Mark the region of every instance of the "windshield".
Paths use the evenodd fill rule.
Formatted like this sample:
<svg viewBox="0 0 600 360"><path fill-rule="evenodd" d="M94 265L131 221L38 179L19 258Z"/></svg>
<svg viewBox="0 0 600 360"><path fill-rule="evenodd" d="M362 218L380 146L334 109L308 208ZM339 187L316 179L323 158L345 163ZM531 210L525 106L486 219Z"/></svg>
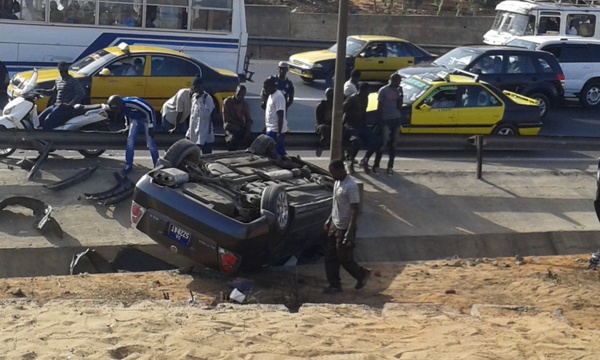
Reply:
<svg viewBox="0 0 600 360"><path fill-rule="evenodd" d="M529 16L524 14L520 14L506 11L499 11L495 19L491 29L500 32L506 32L517 36L529 34L533 34L533 24L535 24L535 16Z"/></svg>
<svg viewBox="0 0 600 360"><path fill-rule="evenodd" d="M367 41L363 41L352 37L348 37L347 39L346 46L346 56L354 57L358 55L360 50L363 48ZM329 51L337 53L337 44L335 44L328 49Z"/></svg>
<svg viewBox="0 0 600 360"><path fill-rule="evenodd" d="M410 77L405 79L401 82L401 86L403 90L403 102L406 104L411 104L418 100L424 93L430 89L432 85L422 81L417 78Z"/></svg>
<svg viewBox="0 0 600 360"><path fill-rule="evenodd" d="M540 44L530 41L529 41L518 39L514 39L507 43L508 46L512 46L517 47L526 48L530 50L535 50L538 46Z"/></svg>
<svg viewBox="0 0 600 360"><path fill-rule="evenodd" d="M464 70L466 66L472 62L474 58L480 55L482 53L479 50L470 48L457 48L447 53L433 62L434 65L445 67L447 69L455 69Z"/></svg>
<svg viewBox="0 0 600 360"><path fill-rule="evenodd" d="M70 66L70 70L74 71L79 74L87 76L92 75L96 71L103 68L107 63L116 58L116 56L104 50L100 50L76 62Z"/></svg>

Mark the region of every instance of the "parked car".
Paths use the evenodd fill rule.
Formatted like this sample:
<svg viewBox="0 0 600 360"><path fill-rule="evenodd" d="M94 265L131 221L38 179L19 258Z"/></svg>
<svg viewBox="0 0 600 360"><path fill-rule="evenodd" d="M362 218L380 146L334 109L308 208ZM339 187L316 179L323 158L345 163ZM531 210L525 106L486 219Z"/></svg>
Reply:
<svg viewBox="0 0 600 360"><path fill-rule="evenodd" d="M515 38L507 44L513 46L522 47L533 50L542 50L552 53L557 59L565 75L564 92L566 98L577 98L583 106L591 108L596 108L600 107L600 40L596 39L577 37L541 36L524 36Z"/></svg>
<svg viewBox="0 0 600 360"><path fill-rule="evenodd" d="M434 75L440 71L450 72L456 69L478 74L480 80L487 82L503 90L507 90L533 98L541 102L539 107L542 117L546 116L550 107L561 103L564 95L563 88L565 77L557 59L551 54L547 52L504 46L473 45L459 47L452 50L426 66L412 67L399 70L399 74L404 77L429 73Z"/></svg>
<svg viewBox="0 0 600 360"><path fill-rule="evenodd" d="M136 185L131 210L132 225L159 244L204 266L230 274L242 269L254 269L267 265L280 264L290 257L315 244L324 235L323 226L331 211L333 181L324 170L303 161L298 157L281 159L274 153L275 141L265 135L260 135L248 150L200 156L197 145L183 138L172 145L161 159L156 169L143 176Z"/></svg>
<svg viewBox="0 0 600 360"><path fill-rule="evenodd" d="M164 48L144 46L130 46L123 43L118 46L102 49L85 57L71 65L69 73L74 77L80 80L86 91L88 96L83 103L97 104L105 102L107 98L116 93L122 96L135 96L143 98L159 111L165 101L174 95L179 89L189 87L195 75L200 74L203 78L205 90L212 95L218 104L217 109L221 108L222 102L225 98L234 94L240 80L236 73L226 70L213 68L183 53ZM53 87L56 79L59 75L56 68L38 70L38 88L49 89ZM20 84L30 78L33 71L17 73L12 79L8 89L8 95L11 96L14 89L19 88ZM38 108L40 112L55 100L46 98L37 102Z"/></svg>
<svg viewBox="0 0 600 360"><path fill-rule="evenodd" d="M434 60L437 56L430 53L418 46L400 38L384 36L356 35L347 37L346 48L346 77L348 78L352 69L361 69L361 80L368 81L386 81L392 73L402 68ZM290 72L299 76L303 81L308 83L320 79L325 79L328 85L333 84L334 71L337 48L337 43L328 49L294 54L289 59Z"/></svg>
<svg viewBox="0 0 600 360"><path fill-rule="evenodd" d="M519 135L537 135L542 125L538 101L506 90L502 91L488 83L478 80L476 75L452 75L442 72L435 75L427 74L419 76L415 75L403 79L401 85L404 93L401 133L454 134L492 134L508 136ZM373 122L374 116L378 106L377 92L369 95L368 112L369 121Z"/></svg>

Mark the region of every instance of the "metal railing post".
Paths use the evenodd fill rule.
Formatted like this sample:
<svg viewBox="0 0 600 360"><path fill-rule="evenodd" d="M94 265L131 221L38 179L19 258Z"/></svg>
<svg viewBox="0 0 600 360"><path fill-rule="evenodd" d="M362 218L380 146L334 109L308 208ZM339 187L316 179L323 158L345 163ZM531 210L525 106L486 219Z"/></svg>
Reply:
<svg viewBox="0 0 600 360"><path fill-rule="evenodd" d="M477 179L481 179L482 177L483 147L483 136L481 135L476 135L476 173Z"/></svg>

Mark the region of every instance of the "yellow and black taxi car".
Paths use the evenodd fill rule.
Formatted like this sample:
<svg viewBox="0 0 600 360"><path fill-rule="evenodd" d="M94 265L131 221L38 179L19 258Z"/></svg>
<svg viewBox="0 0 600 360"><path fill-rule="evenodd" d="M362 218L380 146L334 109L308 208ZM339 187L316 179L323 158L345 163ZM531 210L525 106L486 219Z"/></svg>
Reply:
<svg viewBox="0 0 600 360"><path fill-rule="evenodd" d="M237 74L227 70L213 68L185 54L165 48L144 46L129 46L123 43L118 46L106 48L91 54L72 64L69 70L71 75L81 81L87 93L83 103L88 104L104 103L113 93L124 97L133 96L143 98L159 112L165 101L175 95L178 90L191 86L191 82L198 73L202 77L205 90L215 98L216 109L220 109L225 98L234 94L239 82ZM59 74L56 68L38 70L38 87L44 89L52 89ZM11 81L7 91L9 95L33 74L29 71L16 74ZM39 100L37 104L40 112L55 100L51 97Z"/></svg>
<svg viewBox="0 0 600 360"><path fill-rule="evenodd" d="M384 36L356 35L347 37L346 46L346 79L354 68L361 70L361 81L386 81L393 72L406 67L435 60L437 56L430 53L418 46L400 38ZM333 84L335 61L337 50L337 43L328 49L324 50L305 52L292 55L288 60L290 72L299 76L305 82L321 79L325 79L328 85Z"/></svg>
<svg viewBox="0 0 600 360"><path fill-rule="evenodd" d="M477 76L461 75L450 75L446 73L439 73L435 75L413 76L403 79L401 83L404 97L401 133L434 134L468 134L472 135L483 134L492 134L508 136L515 135L537 135L542 125L538 101L509 91L502 91L487 83L477 80ZM377 93L369 94L368 114L369 122L375 121L378 104Z"/></svg>

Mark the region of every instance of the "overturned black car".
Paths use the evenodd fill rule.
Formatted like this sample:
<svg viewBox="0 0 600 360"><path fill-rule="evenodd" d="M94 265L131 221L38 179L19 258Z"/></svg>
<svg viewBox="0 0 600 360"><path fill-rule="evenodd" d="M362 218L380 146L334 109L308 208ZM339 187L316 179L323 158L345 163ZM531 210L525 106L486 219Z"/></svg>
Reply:
<svg viewBox="0 0 600 360"><path fill-rule="evenodd" d="M323 169L302 161L299 157L278 157L274 150L275 142L266 135L260 135L248 150L206 155L201 155L197 146L188 140L179 140L170 147L155 169L143 176L135 186L131 211L132 225L158 243L204 266L230 274L242 269L256 269L264 266L281 264L294 255L316 244L322 239L324 223L331 211L333 180Z"/></svg>

